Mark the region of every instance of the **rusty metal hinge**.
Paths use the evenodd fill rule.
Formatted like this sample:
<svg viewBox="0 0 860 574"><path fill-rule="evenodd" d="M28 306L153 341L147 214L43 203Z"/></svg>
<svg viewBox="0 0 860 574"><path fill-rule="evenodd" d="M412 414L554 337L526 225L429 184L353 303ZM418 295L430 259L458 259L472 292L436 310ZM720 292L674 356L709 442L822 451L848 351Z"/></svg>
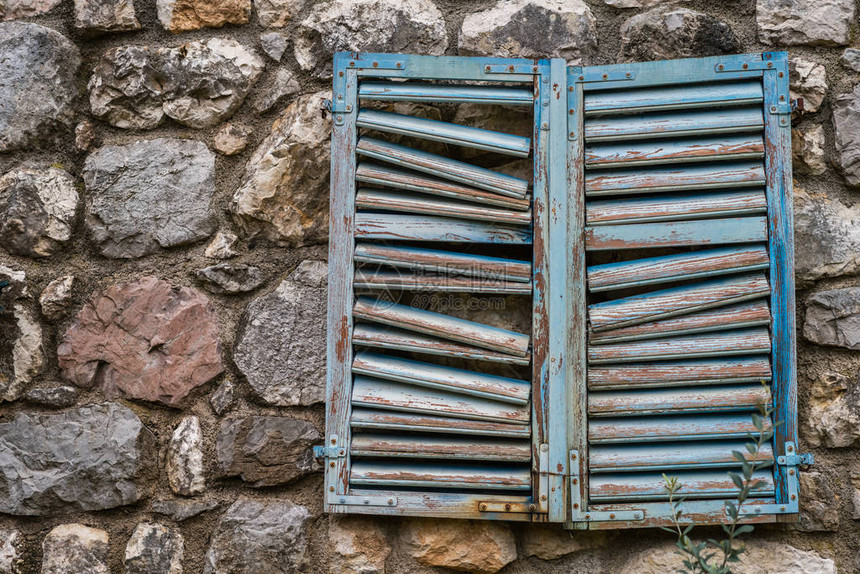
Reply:
<svg viewBox="0 0 860 574"><path fill-rule="evenodd" d="M571 450L569 454L570 476L570 494L571 522L580 522L627 521L638 521L645 519L645 509L600 511L591 511L586 508L588 504L583 504L579 483L580 469L580 460L579 451Z"/></svg>
<svg viewBox="0 0 860 574"><path fill-rule="evenodd" d="M602 71L599 69L587 68L580 71L580 73L573 76L575 82L582 83L617 81L630 81L635 79L635 73L631 71L619 70L612 70Z"/></svg>
<svg viewBox="0 0 860 574"><path fill-rule="evenodd" d="M794 514L799 513L799 465L814 465L814 456L810 453L797 455L794 442L788 441L785 445L786 455L778 456L776 460L777 466L785 467L786 475L786 491L787 502L749 505L742 507L740 516L749 517L766 514ZM728 505L725 512L729 512Z"/></svg>

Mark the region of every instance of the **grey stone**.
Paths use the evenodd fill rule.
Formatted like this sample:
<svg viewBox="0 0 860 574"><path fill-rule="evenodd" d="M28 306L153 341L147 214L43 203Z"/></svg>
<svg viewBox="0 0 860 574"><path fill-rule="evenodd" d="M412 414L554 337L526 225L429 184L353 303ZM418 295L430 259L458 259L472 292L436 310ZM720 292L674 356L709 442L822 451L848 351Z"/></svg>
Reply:
<svg viewBox="0 0 860 574"><path fill-rule="evenodd" d="M194 500L156 499L151 502L150 507L153 512L167 516L176 522L180 522L198 516L203 513L219 508L220 504L216 501L212 500Z"/></svg>
<svg viewBox="0 0 860 574"><path fill-rule="evenodd" d="M230 117L240 106L260 75L264 65L262 59L253 52L232 39L212 38L205 41L191 42L175 48L152 49L138 46L121 46L106 52L96 67L88 85L91 109L95 116L121 128L153 129L163 121L165 115L184 125L194 128L211 127Z"/></svg>
<svg viewBox="0 0 860 574"><path fill-rule="evenodd" d="M210 204L215 191L214 174L215 157L202 142L176 139L141 140L127 145L102 147L87 157L82 176L88 192L86 224L102 255L117 258L137 258L172 247L198 241L210 235L218 225Z"/></svg>
<svg viewBox="0 0 860 574"><path fill-rule="evenodd" d="M773 44L786 46L799 45L814 45L831 46L849 43L851 25L854 21L855 11L855 0L756 0L756 19L759 41L768 45Z"/></svg>
<svg viewBox="0 0 860 574"><path fill-rule="evenodd" d="M262 26L280 28L286 26L304 7L307 3L307 0L255 0L255 7L259 21Z"/></svg>
<svg viewBox="0 0 860 574"><path fill-rule="evenodd" d="M625 21L621 27L621 46L618 56L618 62L629 62L712 56L736 53L742 50L742 46L729 25L707 14L687 9L670 6L663 8L657 8L634 16Z"/></svg>
<svg viewBox="0 0 860 574"><path fill-rule="evenodd" d="M732 564L732 573L739 574L837 574L835 561L823 557L815 551L803 551L785 543L757 540L745 543L746 550L740 555L740 562ZM614 573L621 574L664 574L677 571L683 567L682 559L674 542L663 542L646 548L630 556Z"/></svg>
<svg viewBox="0 0 860 574"><path fill-rule="evenodd" d="M671 4L676 3L675 0L603 0L606 5L620 9L649 8L663 4ZM682 2L691 0L677 0Z"/></svg>
<svg viewBox="0 0 860 574"><path fill-rule="evenodd" d="M58 136L69 132L74 122L74 105L77 95L76 75L80 64L80 53L73 43L56 31L36 24L17 22L0 23L0 102L4 102L0 109L0 153L56 142Z"/></svg>
<svg viewBox="0 0 860 574"><path fill-rule="evenodd" d="M475 574L495 574L517 558L516 540L509 526L503 522L430 519L413 519L406 522L400 529L400 534L410 554L421 564L432 567L469 572Z"/></svg>
<svg viewBox="0 0 860 574"><path fill-rule="evenodd" d="M163 108L166 115L183 125L194 128L211 127L230 117L240 106L263 70L264 63L258 55L233 39L213 38L208 40L188 43L178 48L162 50L163 98Z"/></svg>
<svg viewBox="0 0 860 574"><path fill-rule="evenodd" d="M205 490L205 479L203 463L203 438L199 420L196 416L186 416L180 422L174 431L168 446L166 461L166 469L170 488L175 494L189 496L201 493Z"/></svg>
<svg viewBox="0 0 860 574"><path fill-rule="evenodd" d="M58 278L50 282L41 293L39 297L39 302L43 316L51 320L55 320L65 315L71 302L73 285L75 279L73 275L67 275Z"/></svg>
<svg viewBox="0 0 860 574"><path fill-rule="evenodd" d="M542 560L554 560L572 554L609 546L614 540L613 533L604 531L589 532L585 531L574 532L555 528L551 526L532 525L527 529L523 531L521 540L520 553L524 556L535 556Z"/></svg>
<svg viewBox="0 0 860 574"><path fill-rule="evenodd" d="M23 563L23 551L24 539L20 531L13 529L0 529L0 574L20 574Z"/></svg>
<svg viewBox="0 0 860 574"><path fill-rule="evenodd" d="M825 134L823 126L818 124L808 127L803 127L792 130L792 165L794 173L808 175L820 175L826 171L824 147L825 143Z"/></svg>
<svg viewBox="0 0 860 574"><path fill-rule="evenodd" d="M839 373L828 373L813 381L809 399L805 401L806 415L803 419L802 435L806 444L811 447L845 448L860 445L860 385L855 377L851 379Z"/></svg>
<svg viewBox="0 0 860 574"><path fill-rule="evenodd" d="M852 520L860 520L860 473L856 470L852 470L850 476L851 483L853 487L852 492L852 499L851 503L852 509Z"/></svg>
<svg viewBox="0 0 860 574"><path fill-rule="evenodd" d="M234 361L249 383L255 394L266 403L281 406L308 405L324 401L325 370L326 264L318 261L304 261L272 292L251 302L243 315L241 331L234 350Z"/></svg>
<svg viewBox="0 0 860 574"><path fill-rule="evenodd" d="M2 0L0 3L0 20L11 20L19 18L26 18L45 14L49 12L64 0Z"/></svg>
<svg viewBox="0 0 860 574"><path fill-rule="evenodd" d="M298 97L272 125L271 133L260 143L248 162L242 183L234 194L229 208L244 234L249 236L263 234L266 238L283 246L299 246L324 241L327 235L331 120L322 110L324 100L331 98L331 92L325 91Z"/></svg>
<svg viewBox="0 0 860 574"><path fill-rule="evenodd" d="M222 422L216 442L216 450L221 476L238 476L244 481L255 487L273 486L288 483L319 470L312 451L313 445L321 443L322 437L311 422L284 417L270 416L232 417Z"/></svg>
<svg viewBox="0 0 860 574"><path fill-rule="evenodd" d="M133 0L74 0L75 18L75 27L88 33L92 34L108 32L115 32L137 30L141 28L140 24L136 16Z"/></svg>
<svg viewBox="0 0 860 574"><path fill-rule="evenodd" d="M243 151L246 147L248 143L248 139L253 130L247 127L231 124L225 124L215 135L213 141L213 147L217 152L228 156L237 154Z"/></svg>
<svg viewBox="0 0 860 574"><path fill-rule="evenodd" d="M44 539L42 545L43 553L41 574L68 574L75 573L98 574L111 574L107 562L109 537L106 531L79 524L63 524L53 528Z"/></svg>
<svg viewBox="0 0 860 574"><path fill-rule="evenodd" d="M851 93L839 95L833 107L833 120L835 128L835 138L836 148L839 155L839 163L846 181L851 186L860 186L860 84L858 84Z"/></svg>
<svg viewBox="0 0 860 574"><path fill-rule="evenodd" d="M354 0L348 3L335 0L323 0L314 4L311 12L299 25L294 40L294 56L302 69L325 75L331 75L331 56L338 51L383 52L406 52L433 55L440 55L446 52L448 41L443 15L432 0Z"/></svg>
<svg viewBox="0 0 860 574"><path fill-rule="evenodd" d="M26 272L10 268L0 263L0 280L9 284L0 291L0 295L4 301L13 301L30 296L27 287Z"/></svg>
<svg viewBox="0 0 860 574"><path fill-rule="evenodd" d="M234 403L234 392L235 386L231 379L225 379L218 387L214 393L210 397L210 404L214 413L220 416Z"/></svg>
<svg viewBox="0 0 860 574"><path fill-rule="evenodd" d="M24 392L33 379L42 373L45 364L45 360L41 326L34 315L26 305L17 302L12 305L12 318L14 325L11 354L11 365L0 364L0 402L17 400Z"/></svg>
<svg viewBox="0 0 860 574"><path fill-rule="evenodd" d="M301 88L295 74L287 68L281 67L277 71L270 87L260 92L251 105L257 112L262 113L269 111L280 105L290 97L300 92Z"/></svg>
<svg viewBox="0 0 860 574"><path fill-rule="evenodd" d="M156 127L163 121L164 115L162 104L162 84L160 76L160 61L156 52L145 46L120 46L106 51L94 69L88 85L90 108L94 116L116 127L130 129L151 129Z"/></svg>
<svg viewBox="0 0 860 574"><path fill-rule="evenodd" d="M24 167L11 171L0 177L0 243L9 253L30 257L49 257L70 239L79 198L73 177L64 170L53 167L42 169Z"/></svg>
<svg viewBox="0 0 860 574"><path fill-rule="evenodd" d="M290 574L301 570L306 562L307 539L306 525L311 515L306 508L286 500L259 500L242 497L233 504L221 518L212 537L205 559L204 574L227 572L238 574L250 574L256 572L264 572L274 574Z"/></svg>
<svg viewBox="0 0 860 574"><path fill-rule="evenodd" d="M16 515L39 516L107 509L133 503L147 495L146 479L151 478L151 465L154 460L154 438L130 409L116 403L103 403L80 407L58 414L17 414L10 422L0 423L0 512Z"/></svg>
<svg viewBox="0 0 860 574"><path fill-rule="evenodd" d="M803 113L814 113L819 109L824 100L828 87L826 80L826 70L824 65L815 62L792 58L789 61L789 77L790 95L792 99L802 98L804 102Z"/></svg>
<svg viewBox="0 0 860 574"><path fill-rule="evenodd" d="M219 263L196 271L196 276L203 284L204 288L214 293L221 294L232 294L249 292L261 286L265 280L261 269L257 267L243 264Z"/></svg>
<svg viewBox="0 0 860 574"><path fill-rule="evenodd" d="M800 498L802 502L800 508L800 522L797 529L806 532L837 531L839 526L839 505L834 490L831 478L831 472L806 471L799 474L800 492Z"/></svg>
<svg viewBox="0 0 860 574"><path fill-rule="evenodd" d="M276 62L280 62L281 59L288 45L287 36L281 32L273 31L265 33L260 36L260 41L261 47L266 54Z"/></svg>
<svg viewBox="0 0 860 574"><path fill-rule="evenodd" d="M860 49L852 48L847 48L845 50L840 58L840 62L843 66L856 72L860 72Z"/></svg>
<svg viewBox="0 0 860 574"><path fill-rule="evenodd" d="M238 238L234 233L224 232L219 231L205 249L204 254L207 258L214 259L228 259L237 256L238 252L234 248Z"/></svg>
<svg viewBox="0 0 860 574"><path fill-rule="evenodd" d="M126 546L124 560L124 574L182 574L182 560L184 552L184 542L179 530L155 523L139 523L133 532Z"/></svg>
<svg viewBox="0 0 860 574"><path fill-rule="evenodd" d="M458 54L466 56L490 56L524 58L558 57L567 59L573 64L591 64L597 55L596 20L587 4L581 0L568 0L564 2L553 0L501 0L487 10L472 13L466 16L460 30L458 42Z"/></svg>
<svg viewBox="0 0 860 574"><path fill-rule="evenodd" d="M860 206L848 207L837 200L821 195L811 195L795 187L794 203L795 271L798 282L802 284L823 278L860 273Z"/></svg>
<svg viewBox="0 0 860 574"><path fill-rule="evenodd" d="M74 405L78 396L78 390L74 387L57 383L56 386L30 389L24 396L25 400L31 403L50 408L66 408Z"/></svg>
<svg viewBox="0 0 860 574"><path fill-rule="evenodd" d="M808 297L805 323L803 330L803 334L806 339L817 344L837 346L860 351L860 287L849 287L817 292Z"/></svg>

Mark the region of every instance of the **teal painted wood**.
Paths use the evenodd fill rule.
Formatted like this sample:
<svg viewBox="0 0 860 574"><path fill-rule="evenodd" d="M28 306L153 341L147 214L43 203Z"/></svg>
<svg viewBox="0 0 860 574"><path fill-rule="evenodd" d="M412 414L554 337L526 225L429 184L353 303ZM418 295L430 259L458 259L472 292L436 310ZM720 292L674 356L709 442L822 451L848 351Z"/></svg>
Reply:
<svg viewBox="0 0 860 574"><path fill-rule="evenodd" d="M393 409L379 409L359 407L353 409L350 424L352 428L376 431L391 431L426 432L438 434L458 434L530 439L532 433L527 423L523 424L487 421L436 415L397 411Z"/></svg>
<svg viewBox="0 0 860 574"><path fill-rule="evenodd" d="M703 85L676 85L669 87L658 87L611 90L595 94L589 98L585 105L586 116L620 112L628 113L670 110L679 110L706 105L712 107L738 106L761 103L763 99L762 83L754 80L750 81ZM675 61L675 65L683 67L688 61ZM691 62L700 67L701 61L697 59ZM637 75L637 82L642 85L643 79ZM666 68L665 63L660 62L657 67ZM635 66L641 69L642 63Z"/></svg>
<svg viewBox="0 0 860 574"><path fill-rule="evenodd" d="M357 127L445 143L521 157L528 157L531 146L531 139L525 137L418 117L388 112L366 109L361 109L358 114Z"/></svg>
<svg viewBox="0 0 860 574"><path fill-rule="evenodd" d="M714 134L747 132L760 135L763 125L762 111L760 106L751 108L703 110L628 116L618 116L587 118L584 126L586 142L608 142L620 140L666 138L693 136L702 137Z"/></svg>
<svg viewBox="0 0 860 574"><path fill-rule="evenodd" d="M764 189L757 190L725 191L649 196L645 197L589 201L586 206L586 221L589 226L701 219L729 216L733 217L756 214L764 214L768 211Z"/></svg>
<svg viewBox="0 0 860 574"><path fill-rule="evenodd" d="M355 217L355 236L362 239L382 239L408 241L426 241L460 243L530 244L532 240L532 230L522 227L512 227L495 223L475 222L447 217L408 215L404 214L358 213Z"/></svg>
<svg viewBox="0 0 860 574"><path fill-rule="evenodd" d="M351 367L352 361L352 266L354 239L354 207L355 185L353 175L355 168L356 127L354 114L346 114L333 127L332 142L331 199L329 227L328 282L326 417L326 447L345 447L349 444L352 383ZM345 510L330 503L330 495L345 495L349 487L349 459L348 455L334 460L334 467L326 466L325 490L326 502L325 507L328 512L338 512ZM335 55L334 69L343 73L335 84L333 97L354 108L357 104L357 78L354 71L344 69L344 56Z"/></svg>
<svg viewBox="0 0 860 574"><path fill-rule="evenodd" d="M427 173L503 195L520 199L524 198L528 189L528 181L453 159L364 136L358 141L357 152L361 155L402 167Z"/></svg>
<svg viewBox="0 0 860 574"><path fill-rule="evenodd" d="M474 86L454 86L405 82L374 82L368 81L362 83L359 89L359 100L394 101L423 102L432 103L472 103L532 106L534 99L532 89L522 88Z"/></svg>
<svg viewBox="0 0 860 574"><path fill-rule="evenodd" d="M764 154L764 145L760 134L738 135L720 136L702 136L695 138L676 140L650 140L639 143L632 142L628 140L623 143L595 144L587 145L585 153L586 165L590 168L602 168L631 167L643 165L658 165L704 161L717 161L762 158Z"/></svg>
<svg viewBox="0 0 860 574"><path fill-rule="evenodd" d="M581 71L581 67L567 67L567 127L568 137L566 157L568 185L567 202L568 226L566 240L568 278L562 282L565 289L563 299L569 315L569 322L566 328L565 357L568 375L567 388L569 412L566 428L569 449L586 457L588 452L587 377L586 349L587 345L586 266L586 252L583 237L585 230L586 211L584 173L584 110L583 85L575 81ZM585 472L578 476L576 482L566 485L569 490L577 489L584 508L588 508L589 473ZM576 509L571 508L573 492L568 492L567 521Z"/></svg>
<svg viewBox="0 0 860 574"><path fill-rule="evenodd" d="M654 445L607 445L592 448L590 452L590 468L592 473L647 470L652 471L674 471L681 469L738 468L742 464L732 455L732 451L742 452L747 460L767 464L773 464L773 453L770 445L766 443L755 458L745 448L746 441L707 441L705 442L683 442Z"/></svg>
<svg viewBox="0 0 860 574"><path fill-rule="evenodd" d="M716 219L692 221L678 221L654 223L642 223L622 225L606 225L586 228L585 237L586 249L590 251L636 249L689 246L708 246L745 243L755 243L767 241L767 221L765 217L752 216L728 219Z"/></svg>
<svg viewBox="0 0 860 574"><path fill-rule="evenodd" d="M585 178L586 196L590 197L673 191L734 188L763 185L765 181L764 169L760 161L745 161L743 162L722 162L712 165L699 166L699 165L628 169L622 170L600 170L587 174Z"/></svg>
<svg viewBox="0 0 860 574"><path fill-rule="evenodd" d="M785 442L797 443L797 412L794 261L793 223L790 114L766 113L765 139L768 152L765 162L767 177L767 193L769 216L769 251L772 259L771 278L771 304L773 319L773 388L775 409L774 418L781 423L775 428L774 449L777 455L786 454ZM763 54L763 60L774 65L764 75L765 111L777 110L789 100L788 58L784 51ZM776 497L778 503L789 503L787 468L777 467L776 478ZM783 520L797 520L796 515Z"/></svg>

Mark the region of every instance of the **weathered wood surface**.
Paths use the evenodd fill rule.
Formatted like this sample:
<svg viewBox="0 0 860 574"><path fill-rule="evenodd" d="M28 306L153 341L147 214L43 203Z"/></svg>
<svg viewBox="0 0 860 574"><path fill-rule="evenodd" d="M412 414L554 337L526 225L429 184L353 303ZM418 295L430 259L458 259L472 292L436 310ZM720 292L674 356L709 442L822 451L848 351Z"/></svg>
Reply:
<svg viewBox="0 0 860 574"><path fill-rule="evenodd" d="M531 280L531 263L527 261L456 252L405 246L399 246L362 242L355 246L355 262L376 263L396 267L461 275L527 283Z"/></svg>
<svg viewBox="0 0 860 574"><path fill-rule="evenodd" d="M638 286L642 286L688 279L692 279L769 268L769 258L765 245L734 247L700 250L694 252L632 260L615 263L590 266L587 271L588 288L592 292Z"/></svg>
<svg viewBox="0 0 860 574"><path fill-rule="evenodd" d="M494 422L527 424L531 420L528 406L497 401L459 393L361 376L356 376L353 383L352 400L353 404L372 408L451 417Z"/></svg>
<svg viewBox="0 0 860 574"><path fill-rule="evenodd" d="M692 108L700 108L709 109L720 106L736 106L760 103L763 98L762 83L757 80L739 82L719 83L678 84L665 87L632 88L588 93L585 99L585 114L589 116L610 113L624 113Z"/></svg>
<svg viewBox="0 0 860 574"><path fill-rule="evenodd" d="M358 140L356 152L360 155L414 170L420 171L511 197L523 199L529 187L528 181L453 159L364 136Z"/></svg>
<svg viewBox="0 0 860 574"><path fill-rule="evenodd" d="M770 310L766 299L762 299L693 313L658 321L643 323L633 326L593 333L589 334L589 344L598 345L663 337L766 325L771 324Z"/></svg>
<svg viewBox="0 0 860 574"><path fill-rule="evenodd" d="M690 190L732 188L747 186L759 186L765 183L764 169L761 161L745 161L743 162L719 162L702 165L683 165L667 167L594 170L587 171L585 177L585 188L587 197Z"/></svg>
<svg viewBox="0 0 860 574"><path fill-rule="evenodd" d="M527 226L531 224L531 212L509 210L467 203L455 200L432 198L413 193L367 188L360 188L357 193L356 200L356 208L366 210L375 210L433 215L480 221L500 222L512 225L522 225Z"/></svg>
<svg viewBox="0 0 860 574"><path fill-rule="evenodd" d="M360 84L358 95L361 100L394 101L424 102L435 103L470 103L516 105L522 105L529 106L533 104L534 98L533 90L526 88L495 86L480 86L432 84L413 82L395 82L365 81Z"/></svg>
<svg viewBox="0 0 860 574"><path fill-rule="evenodd" d="M590 497L593 502L609 502L619 500L640 501L664 500L669 499L662 474L631 473L629 474L619 473L617 474L596 474L591 477L590 486ZM739 490L725 471L716 469L709 471L682 471L675 474L682 486L676 495L687 499L730 498L736 497ZM753 481L762 485L753 491L752 496L773 496L774 490L773 472L768 468L753 473Z"/></svg>
<svg viewBox="0 0 860 574"><path fill-rule="evenodd" d="M408 458L494 461L508 462L531 462L531 445L529 440L516 440L500 438L458 437L411 434L357 434L352 437L351 450L353 457Z"/></svg>
<svg viewBox="0 0 860 574"><path fill-rule="evenodd" d="M360 351L355 354L352 367L353 373L420 386L436 388L446 391L462 393L510 403L524 405L529 402L531 387L528 381L471 371L366 351Z"/></svg>
<svg viewBox="0 0 860 574"><path fill-rule="evenodd" d="M358 460L353 462L350 478L350 483L359 486L372 486L443 488L490 490L531 490L531 471L526 467L497 468L481 466L425 464L406 462L371 462Z"/></svg>
<svg viewBox="0 0 860 574"><path fill-rule="evenodd" d="M586 119L584 128L586 143L638 140L645 139L696 136L699 140L718 134L730 134L747 132L755 136L761 147L761 131L764 125L761 107L752 108L685 111L639 115L606 116ZM761 152L755 157L761 157Z"/></svg>
<svg viewBox="0 0 860 574"><path fill-rule="evenodd" d="M763 297L769 294L769 285L766 276L761 272L745 275L725 277L594 304L589 306L589 319L591 327L594 331L601 331L649 322Z"/></svg>
<svg viewBox="0 0 860 574"><path fill-rule="evenodd" d="M624 141L620 143L592 144L586 146L585 151L586 168L632 167L636 166L681 163L696 161L719 161L762 158L764 154L764 145L760 134L701 137L675 140Z"/></svg>
<svg viewBox="0 0 860 574"><path fill-rule="evenodd" d="M691 194L648 196L644 197L606 200L593 200L586 203L586 225L593 226L627 223L653 222L679 220L704 219L715 217L737 217L743 215L761 214L766 213L767 205L764 190L746 190L744 191L719 191Z"/></svg>
<svg viewBox="0 0 860 574"><path fill-rule="evenodd" d="M634 471L672 471L709 468L740 467L741 463L732 455L733 451L740 451L748 461L757 461L760 466L770 465L775 461L770 443L764 443L755 458L745 447L748 441L703 441L701 442L683 442L647 445L603 445L593 447L589 453L589 471L595 473Z"/></svg>
<svg viewBox="0 0 860 574"><path fill-rule="evenodd" d="M482 190L462 184L412 171L374 163L362 161L358 165L355 176L356 181L373 185L407 190L483 204L498 206L521 211L527 211L531 204L529 195L520 199Z"/></svg>
<svg viewBox="0 0 860 574"><path fill-rule="evenodd" d="M532 232L527 228L494 223L476 222L453 218L421 215L358 213L355 216L355 237L362 239L378 239L412 241L433 241L459 243L529 244L532 240Z"/></svg>
<svg viewBox="0 0 860 574"><path fill-rule="evenodd" d="M749 413L733 414L640 417L600 418L590 421L588 430L589 442L594 444L613 443L662 442L669 441L732 439L746 439L749 435L757 436L758 432L753 423ZM773 429L770 419L765 419L765 431Z"/></svg>
<svg viewBox="0 0 860 574"><path fill-rule="evenodd" d="M382 289L391 290L457 292L512 295L521 294L530 294L532 290L530 283L514 282L489 278L479 278L458 276L417 274L410 274L393 271L356 270L355 274L354 285L355 290L367 290Z"/></svg>
<svg viewBox="0 0 860 574"><path fill-rule="evenodd" d="M430 140L520 157L529 157L531 146L530 138L424 118L376 110L362 109L358 112L357 127L389 133L393 133L410 137Z"/></svg>
<svg viewBox="0 0 860 574"><path fill-rule="evenodd" d="M771 366L768 356L761 357L738 357L714 359L624 364L616 364L609 366L591 366L588 370L588 385L590 390L701 385L736 383L766 382L771 379Z"/></svg>
<svg viewBox="0 0 860 574"><path fill-rule="evenodd" d="M626 416L696 414L736 411L757 411L760 406L768 406L770 402L770 394L767 388L760 384L716 386L607 391L589 393L588 412L590 417Z"/></svg>
<svg viewBox="0 0 860 574"><path fill-rule="evenodd" d="M679 359L757 354L765 354L770 352L771 342L769 331L765 326L752 328L654 339L634 342L629 342L592 346L588 348L588 364L600 364L660 360L675 360Z"/></svg>
<svg viewBox="0 0 860 574"><path fill-rule="evenodd" d="M358 407L352 410L350 423L353 428L375 431L381 430L438 433L447 434L460 434L528 439L531 434L530 429L524 421L513 424L426 414L418 414L410 412L400 412L393 410L382 410Z"/></svg>
<svg viewBox="0 0 860 574"><path fill-rule="evenodd" d="M353 311L356 318L414 331L521 357L528 356L530 339L528 335L514 332L467 320L403 305L378 300L368 297L357 297Z"/></svg>

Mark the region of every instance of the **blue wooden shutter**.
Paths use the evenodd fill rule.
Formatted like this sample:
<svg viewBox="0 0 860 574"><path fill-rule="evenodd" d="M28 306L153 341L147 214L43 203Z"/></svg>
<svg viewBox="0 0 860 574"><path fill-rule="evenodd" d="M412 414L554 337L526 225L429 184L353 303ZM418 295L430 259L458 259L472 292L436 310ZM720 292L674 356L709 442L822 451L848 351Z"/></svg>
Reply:
<svg viewBox="0 0 860 574"><path fill-rule="evenodd" d="M330 512L563 521L566 517L563 473L547 474L550 463L563 464L567 454L563 409L557 396L555 446L550 441L546 291L547 232L540 223L547 207L550 81L548 61L340 53L334 61L331 228L330 248L327 442L322 451L326 461L326 509ZM380 110L379 102L524 106L533 112L534 130L527 138ZM467 294L520 297L532 310L532 332L516 333L408 303L414 293L425 295ZM421 140L480 150L495 157L532 158L533 178L521 179L466 161L419 149ZM558 125L563 125L563 67L554 90ZM500 246L499 255L486 256L487 245Z"/></svg>
<svg viewBox="0 0 860 574"><path fill-rule="evenodd" d="M677 475L684 485L685 520L726 522L725 504L736 492L727 472L738 469L732 450L743 451L758 403L768 401L774 406L775 437L763 452L762 488L745 508L750 522L796 519L798 508L793 272L789 104L785 53L591 67L567 67L564 61L339 53L334 64L328 363L325 505L328 512L412 515L559 522L571 528L623 528L666 524L671 516L661 474ZM531 136L498 133L381 110L378 101L530 107L534 121ZM532 307L531 332L516 333L409 303L415 293L519 297ZM523 180L453 156L464 146L496 157L531 158L532 176ZM429 153L420 141L444 142L453 153Z"/></svg>
<svg viewBox="0 0 860 574"><path fill-rule="evenodd" d="M717 523L727 521L725 503L738 492L727 472L741 470L731 451L743 452L759 403L774 405L775 439L760 453L766 464L755 476L762 484L742 510L749 522L770 522L798 512L793 265L788 75L785 53L747 55L570 69L572 192L583 218L572 221L574 324L588 326L573 334L568 347L573 360L587 365L586 373L577 379L573 415L582 421L572 432L572 455L579 463L571 471L571 521L576 529L664 525L671 516L662 474L678 477L682 485L684 520Z"/></svg>

